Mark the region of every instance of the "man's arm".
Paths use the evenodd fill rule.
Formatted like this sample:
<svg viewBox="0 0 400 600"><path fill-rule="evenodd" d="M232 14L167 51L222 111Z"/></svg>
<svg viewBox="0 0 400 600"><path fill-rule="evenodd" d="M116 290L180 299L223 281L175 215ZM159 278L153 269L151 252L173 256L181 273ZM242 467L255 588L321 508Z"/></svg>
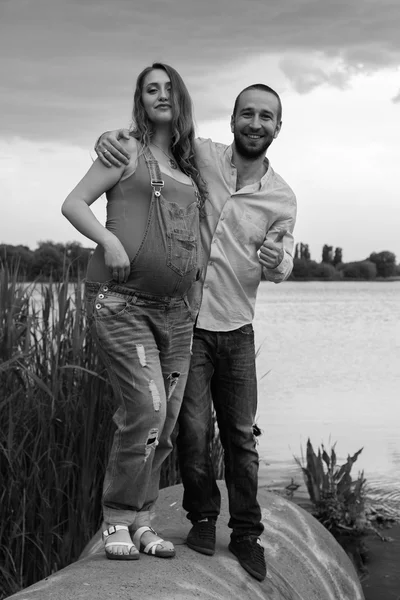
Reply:
<svg viewBox="0 0 400 600"><path fill-rule="evenodd" d="M110 167L114 166L119 167L123 164L129 164L130 156L126 149L118 140L122 139L129 140L130 136L128 129L117 129L119 130L114 130L103 133L98 139L95 144L95 150L99 159L105 167Z"/></svg>
<svg viewBox="0 0 400 600"><path fill-rule="evenodd" d="M130 136L129 129L121 129L109 131L102 134L97 140L94 147L99 159L105 166L110 167L114 166L118 167L122 164L128 164L130 159L129 154L119 140L129 140ZM228 147L224 144L218 144L207 138L196 138L194 145L197 159L201 161L204 156L208 159L210 158L210 146L212 145L224 148Z"/></svg>

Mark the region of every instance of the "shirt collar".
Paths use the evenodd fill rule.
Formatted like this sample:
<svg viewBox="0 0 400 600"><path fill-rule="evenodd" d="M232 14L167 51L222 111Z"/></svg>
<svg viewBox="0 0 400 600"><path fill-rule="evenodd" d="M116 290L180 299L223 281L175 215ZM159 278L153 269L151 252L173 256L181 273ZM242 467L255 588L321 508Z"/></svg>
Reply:
<svg viewBox="0 0 400 600"><path fill-rule="evenodd" d="M264 164L265 164L267 168L265 173L259 182L259 190L263 187L270 175L271 169L270 161L266 156L264 159ZM229 164L235 168L236 170L236 168L232 161L233 150L233 146L232 144L226 148L226 157L229 162Z"/></svg>

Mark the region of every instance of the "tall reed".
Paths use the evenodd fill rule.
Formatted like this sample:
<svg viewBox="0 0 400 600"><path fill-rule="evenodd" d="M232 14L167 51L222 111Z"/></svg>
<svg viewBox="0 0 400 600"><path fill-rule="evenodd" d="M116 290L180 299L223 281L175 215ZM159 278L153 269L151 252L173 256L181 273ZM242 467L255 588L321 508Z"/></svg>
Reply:
<svg viewBox="0 0 400 600"><path fill-rule="evenodd" d="M99 497L111 436L112 395L103 368L99 363L90 336L85 335L86 324L82 304L82 286L76 283L72 298L68 291L68 276L62 284L21 285L17 283L17 273L10 275L3 268L0 272L0 471L1 477L0 500L0 570L2 585L1 594L9 594L47 575L74 560L99 525L100 517Z"/></svg>
<svg viewBox="0 0 400 600"><path fill-rule="evenodd" d="M77 559L82 549L101 524L101 495L103 478L113 433L111 417L115 409L111 388L105 371L98 358L90 335L86 335L86 323L81 282L70 283L67 271L61 283L35 284L21 284L16 269L11 274L0 266L0 599L47 576ZM161 477L163 487L180 481L176 455L174 451L165 463ZM213 451L222 463L217 431Z"/></svg>

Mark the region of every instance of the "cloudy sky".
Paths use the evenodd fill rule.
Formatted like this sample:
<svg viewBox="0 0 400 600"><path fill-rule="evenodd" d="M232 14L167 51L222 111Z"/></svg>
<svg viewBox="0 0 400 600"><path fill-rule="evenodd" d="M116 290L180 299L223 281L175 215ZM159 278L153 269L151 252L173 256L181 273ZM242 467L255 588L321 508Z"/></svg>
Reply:
<svg viewBox="0 0 400 600"><path fill-rule="evenodd" d="M295 238L310 245L312 257L319 260L323 243L343 247L344 261L363 259L373 251L392 250L400 263L400 186L399 178L400 141L400 3L396 0L311 1L307 0L143 0L0 0L0 242L29 245L33 250L39 240L78 241L90 245L60 214L61 202L90 166L93 155L92 148L98 133L129 124L135 78L140 70L157 59L172 64L184 77L194 102L198 134L221 142L231 143L229 120L234 98L243 87L256 82L268 83L281 94L284 109L282 132L268 152L273 165L297 193L299 210ZM104 200L97 201L95 210L100 219L104 218Z"/></svg>

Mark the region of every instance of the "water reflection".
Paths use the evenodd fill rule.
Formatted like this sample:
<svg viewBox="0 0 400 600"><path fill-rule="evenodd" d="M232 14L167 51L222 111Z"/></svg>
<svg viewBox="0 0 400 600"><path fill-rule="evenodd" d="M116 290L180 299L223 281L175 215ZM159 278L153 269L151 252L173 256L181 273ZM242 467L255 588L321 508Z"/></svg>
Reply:
<svg viewBox="0 0 400 600"><path fill-rule="evenodd" d="M258 423L264 431L259 447L260 457L270 465L262 467L261 480L265 482L285 479L287 485L294 473L301 483L301 477L294 464L293 455L299 456L309 436L315 448L322 443L329 448L335 441L339 459L343 460L363 447L363 451L353 468L356 476L358 470L364 470L371 496L391 503L395 501L400 511L400 439L398 433L400 411L398 397L400 386L400 282L368 283L370 282L289 283L278 286L262 284L259 295L255 323L257 346L264 341L258 360L258 376L268 371L268 375L259 382L259 410Z"/></svg>

